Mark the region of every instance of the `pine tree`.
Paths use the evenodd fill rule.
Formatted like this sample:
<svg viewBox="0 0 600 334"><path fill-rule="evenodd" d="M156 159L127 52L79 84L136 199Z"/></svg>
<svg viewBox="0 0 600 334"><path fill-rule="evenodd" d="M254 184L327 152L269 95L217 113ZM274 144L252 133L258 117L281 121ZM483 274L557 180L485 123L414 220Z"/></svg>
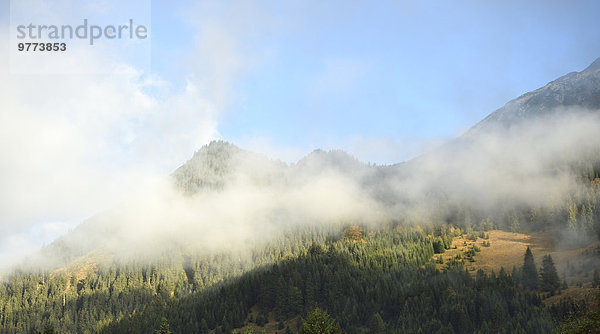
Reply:
<svg viewBox="0 0 600 334"><path fill-rule="evenodd" d="M521 280L522 284L525 289L534 290L538 288L539 283L537 269L535 264L533 255L529 247L527 247L524 257L524 261L523 266L521 272Z"/></svg>
<svg viewBox="0 0 600 334"><path fill-rule="evenodd" d="M597 288L600 284L600 274L598 270L599 269L595 269L594 271L592 285L593 288Z"/></svg>
<svg viewBox="0 0 600 334"><path fill-rule="evenodd" d="M540 271L540 275L542 280L542 287L544 291L553 292L560 288L560 282L558 274L552 259L549 254L544 256L542 263L542 267Z"/></svg>

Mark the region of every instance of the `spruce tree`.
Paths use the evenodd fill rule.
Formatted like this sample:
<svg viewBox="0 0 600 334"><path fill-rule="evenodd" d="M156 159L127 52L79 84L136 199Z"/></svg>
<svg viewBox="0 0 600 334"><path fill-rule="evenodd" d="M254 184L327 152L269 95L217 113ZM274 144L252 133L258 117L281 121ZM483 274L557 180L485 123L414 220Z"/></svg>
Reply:
<svg viewBox="0 0 600 334"><path fill-rule="evenodd" d="M521 281L524 288L530 290L537 290L539 283L537 269L535 264L533 255L529 247L527 247L524 257L524 261L523 266L521 272Z"/></svg>
<svg viewBox="0 0 600 334"><path fill-rule="evenodd" d="M542 267L540 271L540 275L542 280L542 286L543 290L549 292L553 292L560 288L560 282L558 274L552 259L549 254L544 256L542 264Z"/></svg>

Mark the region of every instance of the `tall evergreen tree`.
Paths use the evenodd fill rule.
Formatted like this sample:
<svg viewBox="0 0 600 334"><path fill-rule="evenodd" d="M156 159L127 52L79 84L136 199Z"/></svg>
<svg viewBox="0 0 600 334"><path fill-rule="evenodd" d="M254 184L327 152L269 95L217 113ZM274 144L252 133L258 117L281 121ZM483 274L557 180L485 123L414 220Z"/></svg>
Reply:
<svg viewBox="0 0 600 334"><path fill-rule="evenodd" d="M560 288L560 282L558 274L553 262L552 258L549 254L544 256L542 263L542 267L540 271L540 275L542 280L542 287L544 291L553 292Z"/></svg>
<svg viewBox="0 0 600 334"><path fill-rule="evenodd" d="M524 261L523 266L521 272L521 280L522 284L525 289L534 290L538 288L539 283L538 274L533 255L529 247L527 247L524 257Z"/></svg>

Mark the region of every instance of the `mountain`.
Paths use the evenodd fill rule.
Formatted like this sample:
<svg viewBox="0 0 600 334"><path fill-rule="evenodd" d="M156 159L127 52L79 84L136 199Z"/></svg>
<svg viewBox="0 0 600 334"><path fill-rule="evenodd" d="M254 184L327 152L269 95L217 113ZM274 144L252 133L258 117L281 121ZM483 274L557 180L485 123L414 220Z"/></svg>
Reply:
<svg viewBox="0 0 600 334"><path fill-rule="evenodd" d="M600 123L592 117L600 107L600 59L583 71L571 73L507 103L459 138L414 160L391 166L370 166L342 151L315 150L294 164L287 164L218 140L205 145L170 175L164 184L114 209L92 217L44 249L38 260L45 266L24 266L0 282L0 333L37 333L50 326L59 332L146 333L168 326L175 333L221 333L244 332L253 328L269 329L268 333L296 332L317 306L328 311L347 333L489 333L493 332L548 333L557 324L585 309L585 303L556 297L556 306L542 300L561 291L546 288L560 282L534 287L523 284L522 269L481 266L488 272L474 270L482 246L502 253L508 231L490 245L490 229L543 234L555 247L590 247L581 252L570 251L573 262L555 261L561 275L569 275L565 295L576 285L592 286L592 269L600 269L595 235L600 235L600 154L597 138ZM544 258L544 272L556 272L552 259ZM579 112L575 118L560 119L570 111ZM541 122L558 116L559 124ZM520 253L517 259L509 259L512 266L523 259Z"/></svg>
<svg viewBox="0 0 600 334"><path fill-rule="evenodd" d="M540 197L527 191L522 194L502 193L497 196L488 189L492 184L495 188L527 188L528 184L546 183L548 189L561 188L553 181L560 180L553 171L546 177L536 171L536 176L517 175L508 181L505 175L495 176L493 169L502 165L501 160L512 161L531 160L531 150L503 152L503 156L493 155L482 160L482 156L490 155L486 147L482 147L481 136L496 132L500 129L527 125L570 107L594 111L600 109L600 58L583 71L570 73L551 82L543 87L512 100L477 124L466 134L439 148L410 161L390 166L370 166L341 150L325 151L317 149L293 164L287 164L258 153L249 152L225 141L214 141L196 151L192 157L170 175L170 179L181 192L189 196L219 192L242 185L256 189L301 189L315 180L334 175L353 184L374 203L390 211L390 215L399 215L398 209L405 213L426 202L448 202L448 197L457 202L484 202L488 208L499 205L498 198L513 197ZM45 248L43 252L68 261L114 241L110 236L124 229L123 222L118 220L119 210L113 210L93 217ZM489 174L489 181L471 176ZM512 139L520 146L524 146L522 138ZM495 139L506 141L502 132ZM592 176L600 166L591 166ZM428 215L435 211L427 206ZM539 146L537 140L530 147ZM443 207L440 211L447 211L448 207Z"/></svg>
<svg viewBox="0 0 600 334"><path fill-rule="evenodd" d="M600 57L583 71L569 73L535 90L508 102L501 108L493 112L466 132L441 146L409 161L395 165L387 173L388 179L400 185L398 188L410 189L410 193L425 195L415 199L422 201L436 201L442 198L469 203L493 212L495 208L525 204L536 206L550 205L547 198L563 198L573 187L575 178L594 179L600 170L600 148L596 139L600 129ZM407 195L397 196L401 200Z"/></svg>
<svg viewBox="0 0 600 334"><path fill-rule="evenodd" d="M362 162L345 152L340 150L325 151L320 149L315 150L295 163L289 165L278 160L271 159L261 154L250 152L224 141L213 141L196 152L191 159L174 171L171 176L177 186L188 194L192 194L214 190L221 190L240 181L257 186L299 186L321 176L325 173L335 173L351 179L363 180L367 183L366 178L377 169Z"/></svg>
<svg viewBox="0 0 600 334"><path fill-rule="evenodd" d="M584 70L580 72L572 72L557 79L534 91L523 94L492 113L469 130L468 136L487 131L498 126L506 127L557 113L564 112L570 108L597 112L600 108L600 57Z"/></svg>
<svg viewBox="0 0 600 334"><path fill-rule="evenodd" d="M305 157L299 160L295 167L309 173L317 173L324 170L334 170L346 174L352 174L356 172L363 171L368 166L349 154L341 150L324 151L320 149L316 149Z"/></svg>
<svg viewBox="0 0 600 334"><path fill-rule="evenodd" d="M256 185L267 185L283 178L287 165L283 162L270 159L264 155L243 150L230 143L222 141L212 141L194 153L193 157L170 175L176 186L188 194L224 189L228 185L237 181L242 178Z"/></svg>
<svg viewBox="0 0 600 334"><path fill-rule="evenodd" d="M205 194L243 185L261 189L265 188L292 189L300 188L319 178L335 175L355 184L361 192L383 207L405 210L407 206L414 207L416 202L435 201L450 197L457 201L478 201L487 198L491 193L486 189L494 180L482 183L472 180L471 174L483 174L495 167L487 163L489 159L500 166L498 160L517 161L525 155L531 160L531 153L529 149L516 156L504 152L502 157L494 155L482 164L480 157L489 153L481 145L481 136L515 126L527 126L536 120L554 116L572 107L592 112L600 111L600 58L583 71L570 73L555 80L540 88L512 100L477 124L464 135L443 146L410 161L390 166L370 166L341 150L325 151L318 149L291 165L269 158L264 155L247 151L225 141L214 141L196 151L192 157L169 176L176 188L186 195ZM47 247L44 252L66 259L72 259L67 254L83 255L105 244L112 234L123 229L123 222L118 221L119 210L113 210L93 217ZM517 175L516 185L526 186L522 176ZM550 187L554 184L546 179L539 179ZM600 167L592 165L592 177ZM522 146L522 138L516 138L517 145ZM501 183L507 183L506 178L496 179ZM528 176L528 180L537 180L535 176ZM501 131L499 140L506 135ZM455 189L462 189L460 195ZM490 205L499 204L493 200ZM557 175L552 173L550 180ZM504 197L511 195L502 193Z"/></svg>
<svg viewBox="0 0 600 334"><path fill-rule="evenodd" d="M164 237L175 232L193 235L211 214L221 217L228 216L217 208L229 205L234 209L243 206L247 213L261 217L265 226L270 224L286 226L287 222L279 222L277 217L289 215L300 209L302 197L309 197L323 193L318 188L323 180L329 180L333 177L349 184L356 184L359 192L369 192L376 188L370 177L377 169L362 162L342 151L330 151L316 150L294 164L288 164L257 153L247 151L225 141L212 141L195 152L193 156L171 174L164 185L112 209L89 218L71 231L43 248L36 260L30 258L30 262L43 263L50 268L63 266L73 260L94 253L104 259L111 258L130 248L129 243L152 242L163 239L162 247L183 247L175 242L164 243ZM298 200L298 204L290 205L283 202L271 205L262 199L269 198L276 193L281 197L292 197ZM141 233L130 241L127 234L138 229L146 229L147 233ZM232 217L213 218L213 226L217 226L217 221L222 220L232 224ZM253 201L240 193L256 198L257 203L239 203ZM149 218L146 213L140 214L139 210L153 212ZM173 201L186 203L179 206L173 205ZM185 223L178 224L178 219L184 219ZM182 214L187 218L174 218ZM246 227L259 223L251 222Z"/></svg>

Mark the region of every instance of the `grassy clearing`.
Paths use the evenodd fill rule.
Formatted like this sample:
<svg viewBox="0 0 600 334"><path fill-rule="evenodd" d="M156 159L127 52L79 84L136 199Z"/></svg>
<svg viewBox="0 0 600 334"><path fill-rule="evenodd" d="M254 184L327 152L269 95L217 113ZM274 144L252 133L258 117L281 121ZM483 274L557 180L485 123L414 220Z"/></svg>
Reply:
<svg viewBox="0 0 600 334"><path fill-rule="evenodd" d="M565 296L569 296L577 300L585 299L588 303L594 303L597 289L592 288L592 277L594 268L600 268L600 257L594 254L599 248L600 244L596 243L578 248L567 248L561 247L554 242L557 238L552 232L540 232L528 234L493 230L485 233L490 235L488 241L478 237L476 241L469 240L466 235L456 237L453 241L452 248L443 253L434 255L434 262L440 255L444 263L436 263L437 268L441 270L445 268L447 261L458 256L465 259L465 253L475 245L481 250L473 256L474 262L465 260L464 267L475 275L476 271L481 269L488 273L492 271L498 272L502 266L509 274L514 267L520 268L523 263L523 257L526 249L529 245L533 253L539 271L542 257L547 254L551 255L554 261L561 280L567 279L569 289L561 291L561 294L545 298L544 302L549 304L558 302L559 299ZM483 243L490 241L490 247L484 247Z"/></svg>
<svg viewBox="0 0 600 334"><path fill-rule="evenodd" d="M526 234L494 230L485 233L488 239L478 237L476 241L470 240L466 234L454 238L451 249L446 250L443 254L434 254L433 261L438 269L443 270L450 259L460 256L464 261L465 268L474 275L480 268L488 273L493 271L497 273L503 266L508 273L512 272L513 267L521 268L526 247L531 247L539 271L543 255L550 254L554 261L561 280L567 279L569 288L554 296L540 293L547 305L558 302L562 297L568 296L576 300L585 300L589 304L594 305L597 290L591 287L593 268L600 268L600 256L593 254L600 248L600 242L577 248L562 248L553 241L558 239L552 232L541 232ZM255 333L284 333L285 329L278 329L278 324L273 313L268 315L269 321L263 326L258 326L255 321L259 313L258 309L254 306L249 317L254 320L246 326L235 329L233 333L242 333L251 327ZM299 316L284 322L285 326L289 326L295 332L298 324L301 320ZM469 261L465 254L474 247L479 249L473 257L474 262ZM435 263L440 256L444 263ZM489 248L483 245L489 242Z"/></svg>

